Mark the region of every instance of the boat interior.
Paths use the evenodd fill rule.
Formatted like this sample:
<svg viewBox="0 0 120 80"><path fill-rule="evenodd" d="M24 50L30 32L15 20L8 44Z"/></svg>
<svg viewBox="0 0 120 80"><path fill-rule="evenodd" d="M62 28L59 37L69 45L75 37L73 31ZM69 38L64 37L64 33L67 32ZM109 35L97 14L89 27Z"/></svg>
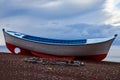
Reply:
<svg viewBox="0 0 120 80"><path fill-rule="evenodd" d="M55 39L45 38L39 37L28 35L22 33L11 31L7 31L5 32L13 36L27 40L37 42L41 42L39 43L43 42L41 43L55 44L59 44L70 45L74 45L87 44L91 44L96 43L103 42L113 39L114 37L105 38L101 38L89 39L85 39L71 40L65 40Z"/></svg>

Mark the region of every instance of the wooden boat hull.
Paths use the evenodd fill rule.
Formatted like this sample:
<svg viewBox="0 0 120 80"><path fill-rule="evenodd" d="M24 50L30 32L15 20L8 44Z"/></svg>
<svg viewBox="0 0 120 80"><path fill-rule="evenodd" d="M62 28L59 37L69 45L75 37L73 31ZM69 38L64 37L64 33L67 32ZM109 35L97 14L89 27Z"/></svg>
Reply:
<svg viewBox="0 0 120 80"><path fill-rule="evenodd" d="M6 45L8 49L12 52L12 54L28 55L32 55L45 58L57 58L69 60L77 59L78 60L95 61L100 61L104 59L107 55L109 50L112 43L115 38L110 38L112 39L103 42L90 44L76 45L59 45L49 44L39 43L31 41L25 40L21 38L15 37L11 35L4 31L3 31L4 33ZM17 54L15 51L16 48L20 49L19 50L19 51Z"/></svg>

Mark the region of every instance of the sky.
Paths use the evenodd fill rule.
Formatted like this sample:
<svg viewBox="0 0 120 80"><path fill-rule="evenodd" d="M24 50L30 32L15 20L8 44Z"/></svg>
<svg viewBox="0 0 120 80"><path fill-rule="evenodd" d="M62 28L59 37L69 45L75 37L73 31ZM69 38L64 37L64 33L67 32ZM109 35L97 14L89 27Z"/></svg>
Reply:
<svg viewBox="0 0 120 80"><path fill-rule="evenodd" d="M120 13L120 0L0 0L0 45L4 45L4 38L2 32L2 28L4 28L8 30L16 31L32 35L37 36L50 38L63 39L73 39L90 38L107 37L115 35L113 34L118 34L118 36L113 45L120 45Z"/></svg>

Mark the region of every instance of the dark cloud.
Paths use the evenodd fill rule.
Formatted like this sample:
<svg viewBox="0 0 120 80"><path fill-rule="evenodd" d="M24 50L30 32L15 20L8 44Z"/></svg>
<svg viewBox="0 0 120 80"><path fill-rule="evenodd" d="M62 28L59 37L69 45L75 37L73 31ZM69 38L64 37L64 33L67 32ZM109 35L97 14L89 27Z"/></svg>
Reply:
<svg viewBox="0 0 120 80"><path fill-rule="evenodd" d="M29 2L24 0L4 0L3 2L2 0L0 4L2 5L0 8L3 11L0 13L0 17L4 18L5 17L15 16L18 15L18 16L21 15L27 15L35 17L43 18L48 19L60 19L72 17L79 16L101 8L103 7L100 5L103 5L104 0L98 1L93 0L89 0L89 4L87 1L88 0L84 1L79 1L78 3L78 0L74 1L74 3L72 3L72 0L62 1L64 0L45 0L47 1L40 0L42 1L36 0L34 1L30 0Z"/></svg>

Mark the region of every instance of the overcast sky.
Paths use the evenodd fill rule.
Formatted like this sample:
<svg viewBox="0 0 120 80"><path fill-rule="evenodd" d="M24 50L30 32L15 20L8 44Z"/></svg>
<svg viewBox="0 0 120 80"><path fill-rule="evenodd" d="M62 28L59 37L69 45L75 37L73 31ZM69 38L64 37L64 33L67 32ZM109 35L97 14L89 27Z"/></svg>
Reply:
<svg viewBox="0 0 120 80"><path fill-rule="evenodd" d="M104 37L112 36L117 33L118 34L120 35L120 0L0 0L0 31L0 45L3 45L4 43L3 35L2 32L2 28L4 28L8 30L11 30L26 33L32 35L46 37L50 38L69 39L89 38ZM118 37L115 44L120 45L120 37Z"/></svg>

